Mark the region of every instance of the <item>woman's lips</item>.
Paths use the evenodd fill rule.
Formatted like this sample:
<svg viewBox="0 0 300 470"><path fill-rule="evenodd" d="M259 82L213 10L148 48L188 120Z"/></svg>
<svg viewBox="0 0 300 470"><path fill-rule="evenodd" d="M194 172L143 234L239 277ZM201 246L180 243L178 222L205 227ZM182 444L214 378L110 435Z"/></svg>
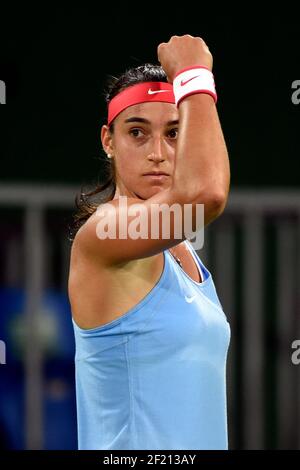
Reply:
<svg viewBox="0 0 300 470"><path fill-rule="evenodd" d="M169 176L170 175L162 174L145 174L147 175L142 175L152 181L156 181L161 182L168 178Z"/></svg>

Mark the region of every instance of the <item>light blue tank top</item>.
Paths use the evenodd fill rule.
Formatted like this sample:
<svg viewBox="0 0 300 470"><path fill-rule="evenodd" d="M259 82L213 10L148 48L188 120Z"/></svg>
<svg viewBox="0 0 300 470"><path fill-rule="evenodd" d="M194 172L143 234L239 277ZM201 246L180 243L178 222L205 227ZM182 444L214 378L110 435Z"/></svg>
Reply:
<svg viewBox="0 0 300 470"><path fill-rule="evenodd" d="M142 449L151 450L228 449L226 387L226 362L230 336L230 327L218 298L211 274L200 259L190 242L186 240L186 244L201 267L205 278L201 284L192 280L178 264L167 249L164 253L164 267L159 281L140 302L120 317L102 326L90 329L80 329L73 320L76 348L75 360L78 433L78 449L133 450Z"/></svg>

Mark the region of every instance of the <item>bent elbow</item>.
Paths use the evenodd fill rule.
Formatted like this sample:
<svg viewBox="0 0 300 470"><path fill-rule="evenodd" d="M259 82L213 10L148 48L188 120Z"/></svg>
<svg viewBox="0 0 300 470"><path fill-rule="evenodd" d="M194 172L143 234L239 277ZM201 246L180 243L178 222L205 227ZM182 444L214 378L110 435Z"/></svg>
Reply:
<svg viewBox="0 0 300 470"><path fill-rule="evenodd" d="M212 195L204 201L205 226L211 222L221 215L223 212L226 206L228 198L228 195L220 194L221 193L217 193L213 195Z"/></svg>
<svg viewBox="0 0 300 470"><path fill-rule="evenodd" d="M217 192L214 193L207 191L198 196L194 202L195 205L202 204L204 209L204 225L206 226L221 215L225 208L227 203L228 195Z"/></svg>
<svg viewBox="0 0 300 470"><path fill-rule="evenodd" d="M227 201L228 197L228 193L217 191L214 192L210 190L205 190L207 191L201 191L201 193L194 196L193 201L195 203L204 204L214 208L219 209L225 208Z"/></svg>
<svg viewBox="0 0 300 470"><path fill-rule="evenodd" d="M228 193L216 193L216 194L212 196L212 203L215 208L221 213L223 212L226 206L228 198Z"/></svg>
<svg viewBox="0 0 300 470"><path fill-rule="evenodd" d="M225 209L228 197L228 192L217 191L213 191L210 189L203 189L199 192L199 188L194 189L190 186L183 192L176 192L175 201L184 204L191 204L194 206L198 204L203 204L206 211L217 213L221 213Z"/></svg>

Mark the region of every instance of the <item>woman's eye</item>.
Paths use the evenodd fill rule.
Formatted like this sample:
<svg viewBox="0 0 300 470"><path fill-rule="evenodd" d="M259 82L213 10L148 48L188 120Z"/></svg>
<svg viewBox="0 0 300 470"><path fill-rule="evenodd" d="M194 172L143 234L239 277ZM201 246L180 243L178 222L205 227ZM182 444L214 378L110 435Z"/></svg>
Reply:
<svg viewBox="0 0 300 470"><path fill-rule="evenodd" d="M130 133L133 137L140 137L142 133L141 130L142 129L132 129L131 128Z"/></svg>
<svg viewBox="0 0 300 470"><path fill-rule="evenodd" d="M178 129L174 128L175 129L171 129L168 134L170 138L174 139L177 138L178 134Z"/></svg>

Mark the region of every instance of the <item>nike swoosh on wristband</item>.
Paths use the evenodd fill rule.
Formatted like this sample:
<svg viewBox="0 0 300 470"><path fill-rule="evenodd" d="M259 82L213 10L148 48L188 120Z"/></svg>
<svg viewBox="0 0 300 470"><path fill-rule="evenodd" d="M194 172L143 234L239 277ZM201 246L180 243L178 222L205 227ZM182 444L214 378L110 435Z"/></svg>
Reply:
<svg viewBox="0 0 300 470"><path fill-rule="evenodd" d="M170 90L152 90L151 88L149 89L148 90L148 94L151 94L149 95L153 94L165 92L170 92Z"/></svg>
<svg viewBox="0 0 300 470"><path fill-rule="evenodd" d="M186 302L190 303L193 302L194 298L195 300L196 295L195 295L191 297L185 296L185 298Z"/></svg>
<svg viewBox="0 0 300 470"><path fill-rule="evenodd" d="M195 76L189 79L184 81L182 79L181 82L181 86L184 86L185 85L192 80L200 76L201 75L196 75L198 76Z"/></svg>

